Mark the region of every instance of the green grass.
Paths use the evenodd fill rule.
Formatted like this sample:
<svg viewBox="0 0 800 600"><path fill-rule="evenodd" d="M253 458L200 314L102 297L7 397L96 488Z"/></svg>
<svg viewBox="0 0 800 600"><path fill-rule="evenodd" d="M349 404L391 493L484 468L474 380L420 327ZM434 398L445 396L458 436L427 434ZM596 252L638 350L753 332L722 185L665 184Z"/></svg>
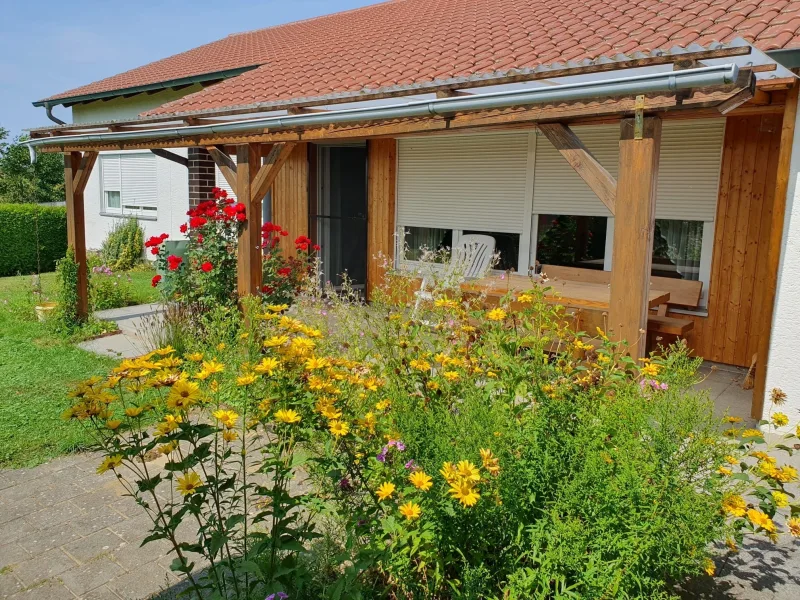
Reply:
<svg viewBox="0 0 800 600"><path fill-rule="evenodd" d="M105 374L117 361L84 351L51 332L35 319L30 291L31 277L0 277L0 468L10 468L36 465L54 457L87 447L88 438L77 423L64 421L59 417L69 404L65 394L74 383L95 375ZM153 302L158 298L150 285L153 272L144 270L131 273L137 303ZM41 276L44 295L53 296L56 277L51 273Z"/></svg>

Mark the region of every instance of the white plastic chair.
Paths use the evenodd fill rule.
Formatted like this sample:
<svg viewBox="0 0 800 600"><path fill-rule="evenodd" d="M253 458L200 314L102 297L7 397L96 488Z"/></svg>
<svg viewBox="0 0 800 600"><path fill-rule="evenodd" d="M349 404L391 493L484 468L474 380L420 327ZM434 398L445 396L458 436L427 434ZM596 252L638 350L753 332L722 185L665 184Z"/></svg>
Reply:
<svg viewBox="0 0 800 600"><path fill-rule="evenodd" d="M490 236L475 234L461 235L459 244L453 247L451 253L451 260L445 268L443 279L455 283L460 283L468 279L480 277L488 270L494 257L495 245L495 239ZM434 283L432 275L424 275L420 289L416 294L417 298L414 311L416 316L422 301L433 301L433 294L427 289Z"/></svg>

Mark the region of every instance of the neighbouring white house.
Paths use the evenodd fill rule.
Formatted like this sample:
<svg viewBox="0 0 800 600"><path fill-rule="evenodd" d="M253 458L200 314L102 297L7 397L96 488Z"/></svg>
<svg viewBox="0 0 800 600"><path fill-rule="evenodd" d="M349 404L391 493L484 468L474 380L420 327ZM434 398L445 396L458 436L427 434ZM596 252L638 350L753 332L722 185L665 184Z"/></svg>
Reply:
<svg viewBox="0 0 800 600"><path fill-rule="evenodd" d="M36 102L47 109L71 107L74 122L33 129L31 145L41 151L100 154L84 191L87 247L97 249L116 220L137 217L151 236L164 232L177 239L188 207L208 198L214 185L232 191L244 179L266 198L260 220L274 219L295 235L308 235L321 246L327 276L334 280L344 271L369 291L384 273L372 258L379 253L413 266L419 247L454 246L464 235L481 234L492 238L503 270L531 273L544 265L562 278L610 289L611 304L597 311L612 329L622 304L642 318L626 321L629 330L683 337L699 357L724 364L757 368L752 413L756 418L770 411L770 389L780 387L788 394L789 411L800 411L800 379L794 375L794 347L800 338L800 201L796 71L800 64L800 7L797 3L733 0L724 6L668 0L650 4L597 0L556 6L543 0L395 0L351 11L239 34ZM649 147L650 139L656 149L634 170L632 155ZM242 176L242 161L255 161L259 176ZM647 304L652 291L665 292L660 306ZM396 236L406 240L409 253L397 253ZM626 281L631 293L619 294Z"/></svg>

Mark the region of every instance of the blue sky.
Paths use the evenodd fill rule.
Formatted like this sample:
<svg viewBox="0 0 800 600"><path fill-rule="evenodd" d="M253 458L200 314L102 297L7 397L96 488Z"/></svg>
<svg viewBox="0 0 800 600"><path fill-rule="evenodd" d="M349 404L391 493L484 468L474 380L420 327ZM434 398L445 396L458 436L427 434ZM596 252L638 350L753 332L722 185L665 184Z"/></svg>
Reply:
<svg viewBox="0 0 800 600"><path fill-rule="evenodd" d="M49 124L43 108L33 108L31 102L174 54L223 37L231 33L249 30L373 4L378 0L195 0L191 1L163 0L77 0L67 3L50 0L0 0L0 125L17 135L25 128ZM60 106L53 113L69 121L69 111Z"/></svg>

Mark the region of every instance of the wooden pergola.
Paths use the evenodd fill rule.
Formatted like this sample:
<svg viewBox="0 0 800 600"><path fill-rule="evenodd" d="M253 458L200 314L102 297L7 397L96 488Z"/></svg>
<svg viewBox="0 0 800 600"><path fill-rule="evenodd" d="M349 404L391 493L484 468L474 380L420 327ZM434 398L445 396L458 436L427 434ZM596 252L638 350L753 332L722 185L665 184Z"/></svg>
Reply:
<svg viewBox="0 0 800 600"><path fill-rule="evenodd" d="M173 147L206 147L239 201L248 207L248 218L240 233L237 282L240 296L256 295L261 287L261 203L292 153L309 142L339 140L366 140L368 144L368 255L393 255L397 138L412 135L444 135L459 131L537 127L558 150L614 216L613 268L611 278L611 303L608 322L614 337L632 342L631 353L635 358L644 356L643 333L647 328L649 287L655 219L656 190L663 119L691 119L732 114L767 113L781 114L783 119L777 197L785 199L798 88L792 82L772 80L771 87L756 85L755 73L766 68L742 69L735 85L656 97L600 98L573 104L520 106L499 110L458 113L444 117L436 116L286 130L256 130L238 134L192 135L148 139L143 135L125 142L66 143L58 138L79 129L78 125L34 134L49 140L39 151L64 153L69 242L80 266L79 314L87 315L87 285L83 195L89 175L100 151L146 149L164 152ZM619 169L616 179L592 155L571 128L571 124L619 123ZM760 325L762 356L766 356L778 270L783 213L774 222L769 249L768 308ZM651 58L650 63L624 66L672 63L674 69L693 68L700 60L745 54L742 48L730 48L670 60ZM768 91L790 90L785 106L770 107ZM144 133L153 123L106 126L107 131L133 130ZM434 90L440 98L470 93L450 86ZM760 415L764 381L758 381L753 411ZM381 275L379 266L368 267L368 289L374 286ZM582 75L609 69L596 66L579 69ZM292 107L293 114L313 110L307 107Z"/></svg>

